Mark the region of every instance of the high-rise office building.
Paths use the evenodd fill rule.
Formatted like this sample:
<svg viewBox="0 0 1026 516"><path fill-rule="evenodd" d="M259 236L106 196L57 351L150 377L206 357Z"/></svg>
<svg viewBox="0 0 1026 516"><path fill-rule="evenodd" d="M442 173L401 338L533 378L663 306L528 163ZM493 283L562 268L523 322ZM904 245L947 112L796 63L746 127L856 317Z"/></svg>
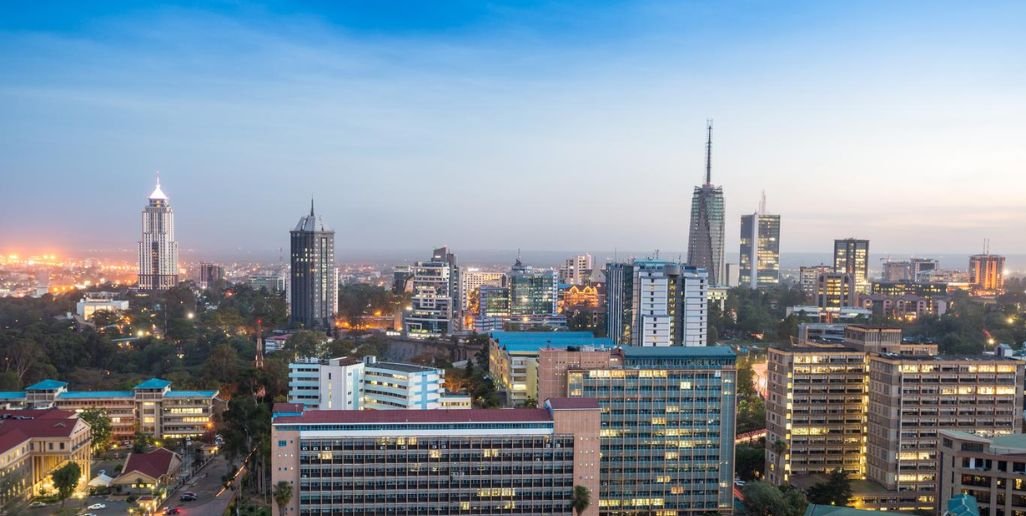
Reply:
<svg viewBox="0 0 1026 516"><path fill-rule="evenodd" d="M799 272L799 285L803 293L807 299L815 299L820 274L834 271L832 266L820 264L815 266L801 266Z"/></svg>
<svg viewBox="0 0 1026 516"><path fill-rule="evenodd" d="M602 410L599 510L601 514L686 514L731 513L733 500L734 447L736 387L735 355L728 347L631 347L622 347L622 366L579 369L571 368L567 373L567 389L570 397L595 398ZM547 370L539 375L551 376Z"/></svg>
<svg viewBox="0 0 1026 516"><path fill-rule="evenodd" d="M463 267L460 272L460 298L462 311L468 313L471 309L475 299L478 295L478 289L482 286L506 287L507 280L506 274L502 272L488 271L483 271L477 268L469 267Z"/></svg>
<svg viewBox="0 0 1026 516"><path fill-rule="evenodd" d="M754 289L779 285L779 255L780 215L773 215L765 213L765 198L764 196L756 213L741 216L740 257L740 274L739 285Z"/></svg>
<svg viewBox="0 0 1026 516"><path fill-rule="evenodd" d="M546 408L390 411L302 411L301 407L276 404L271 425L272 485L282 481L290 483L293 494L286 510L288 514L304 515L323 514L356 515L384 513L411 515L570 514L576 485L589 491L592 504L581 516L598 516L600 503L599 405L593 399L549 399Z"/></svg>
<svg viewBox="0 0 1026 516"><path fill-rule="evenodd" d="M201 262L199 269L199 287L204 289L212 287L219 282L224 280L224 268L220 265L212 263Z"/></svg>
<svg viewBox="0 0 1026 516"><path fill-rule="evenodd" d="M456 263L456 257L446 246L434 250L429 261L416 263L413 267L413 296L410 310L404 312L404 331L408 336L422 338L448 335L460 329L461 317L459 307L459 269Z"/></svg>
<svg viewBox="0 0 1026 516"><path fill-rule="evenodd" d="M900 282L912 280L912 265L910 261L885 261L883 264L883 272L881 278L883 282Z"/></svg>
<svg viewBox="0 0 1026 516"><path fill-rule="evenodd" d="M850 274L842 272L826 272L818 274L816 296L818 308L835 311L843 308L855 306L856 302L855 297L856 293L854 280Z"/></svg>
<svg viewBox="0 0 1026 516"><path fill-rule="evenodd" d="M971 256L969 266L970 283L974 293L985 295L991 295L1003 292L1003 273L1005 261L1005 256L988 254L980 254Z"/></svg>
<svg viewBox="0 0 1026 516"><path fill-rule="evenodd" d="M707 309L709 285L707 271L671 261L651 259L646 259L624 264L608 264L606 269L607 281L606 296L608 333L615 343L639 346L706 346L708 317Z"/></svg>
<svg viewBox="0 0 1026 516"><path fill-rule="evenodd" d="M308 328L331 329L338 304L338 284L334 253L334 231L324 223L320 216L315 215L313 199L311 201L310 214L302 217L294 229L290 231L290 279L289 283L290 323Z"/></svg>
<svg viewBox="0 0 1026 516"><path fill-rule="evenodd" d="M919 283L920 282L932 282L932 273L938 269L938 261L934 259L924 258L911 258L910 261L912 281Z"/></svg>
<svg viewBox="0 0 1026 516"><path fill-rule="evenodd" d="M714 286L726 285L726 274L724 256L725 218L725 207L722 187L713 185L711 179L711 145L712 126L711 121L707 125L708 137L706 147L706 168L705 183L701 186L695 187L693 194L687 258L687 263L692 266L705 269L708 273L709 285Z"/></svg>
<svg viewBox="0 0 1026 516"><path fill-rule="evenodd" d="M1021 433L990 437L975 434L970 431L942 430L939 434L937 481L939 485L938 506L942 511L952 498L965 494L972 495L978 502L980 514L994 514L1013 515L1026 514L1026 497L1022 494L1026 489L1026 436Z"/></svg>
<svg viewBox="0 0 1026 516"><path fill-rule="evenodd" d="M834 241L834 272L850 274L853 280L856 292L861 293L869 293L870 289L869 272L869 240L849 238L847 239L839 239Z"/></svg>
<svg viewBox="0 0 1026 516"><path fill-rule="evenodd" d="M509 276L510 298L510 308L512 317L556 314L558 306L558 285L555 271L548 270L537 270L523 264L518 257Z"/></svg>
<svg viewBox="0 0 1026 516"><path fill-rule="evenodd" d="M178 247L174 232L174 214L168 198L161 188L158 174L156 187L149 197L148 204L142 211L142 237L139 242L138 255L139 262L138 275L138 288L145 290L167 290L178 284Z"/></svg>
<svg viewBox="0 0 1026 516"><path fill-rule="evenodd" d="M566 259L559 271L559 281L564 284L573 285L583 285L590 282L593 269L593 257L589 254L585 254Z"/></svg>

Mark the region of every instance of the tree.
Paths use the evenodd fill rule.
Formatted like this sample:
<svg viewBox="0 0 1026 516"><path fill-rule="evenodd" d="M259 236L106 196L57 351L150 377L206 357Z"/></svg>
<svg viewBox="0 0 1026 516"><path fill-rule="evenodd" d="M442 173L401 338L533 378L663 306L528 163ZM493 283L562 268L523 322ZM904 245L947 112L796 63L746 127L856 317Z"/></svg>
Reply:
<svg viewBox="0 0 1026 516"><path fill-rule="evenodd" d="M581 515L590 505L590 492L586 486L576 485L573 490L573 495L572 506L577 515Z"/></svg>
<svg viewBox="0 0 1026 516"><path fill-rule="evenodd" d="M744 445L737 445L735 455L735 471L737 476L746 481L754 480L762 476L762 471L765 461L765 449L761 447L757 447Z"/></svg>
<svg viewBox="0 0 1026 516"><path fill-rule="evenodd" d="M76 462L69 462L51 474L53 483L57 490L57 495L61 502L61 507L63 508L65 501L72 493L80 480L81 474L81 470L79 466Z"/></svg>
<svg viewBox="0 0 1026 516"><path fill-rule="evenodd" d="M754 481L746 484L743 490L745 507L749 515L770 516L799 516L804 513L807 503L801 492L795 489L784 491L769 483L760 481Z"/></svg>
<svg viewBox="0 0 1026 516"><path fill-rule="evenodd" d="M827 480L823 482L815 484L808 489L808 498L811 503L823 505L846 506L849 504L852 493L851 482L844 471L838 469L831 473Z"/></svg>
<svg viewBox="0 0 1026 516"><path fill-rule="evenodd" d="M293 358L311 358L320 357L323 346L323 338L324 334L309 330L301 330L288 338L284 346L284 350Z"/></svg>
<svg viewBox="0 0 1026 516"><path fill-rule="evenodd" d="M102 411L98 409L87 409L80 413L79 417L89 425L91 429L92 447L94 452L102 452L108 450L112 442L112 426L110 418Z"/></svg>
<svg viewBox="0 0 1026 516"><path fill-rule="evenodd" d="M278 482L275 486L273 492L273 498L278 507L279 513L281 516L285 516L287 513L287 506L291 500L292 496L292 484L284 480Z"/></svg>
<svg viewBox="0 0 1026 516"><path fill-rule="evenodd" d="M134 453L144 453L150 445L152 441L151 436L142 432L137 431L134 436L133 440L132 451Z"/></svg>

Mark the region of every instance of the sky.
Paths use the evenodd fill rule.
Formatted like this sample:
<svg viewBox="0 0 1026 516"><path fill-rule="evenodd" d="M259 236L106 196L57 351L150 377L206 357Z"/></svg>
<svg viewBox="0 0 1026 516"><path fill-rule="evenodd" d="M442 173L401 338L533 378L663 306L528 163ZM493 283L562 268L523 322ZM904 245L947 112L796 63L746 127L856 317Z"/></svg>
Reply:
<svg viewBox="0 0 1026 516"><path fill-rule="evenodd" d="M135 248L143 209L158 170L176 213L176 236L186 253L271 251L288 245L288 233L315 197L318 212L336 231L337 250L425 250L444 243L455 249L648 250L681 251L685 249L692 188L703 181L705 120L714 119L713 182L725 188L728 257L736 255L740 215L754 211L764 190L769 212L782 214L781 252L829 252L834 238L869 238L873 250L901 253L974 253L988 237L993 253L1026 253L1026 4L1019 2L549 2L225 2L10 2L0 4L0 250Z"/></svg>

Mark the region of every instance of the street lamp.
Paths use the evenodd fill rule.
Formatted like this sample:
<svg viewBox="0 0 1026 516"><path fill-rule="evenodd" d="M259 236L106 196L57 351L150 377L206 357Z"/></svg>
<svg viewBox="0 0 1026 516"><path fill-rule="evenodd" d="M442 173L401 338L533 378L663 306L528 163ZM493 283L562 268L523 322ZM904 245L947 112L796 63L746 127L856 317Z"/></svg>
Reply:
<svg viewBox="0 0 1026 516"><path fill-rule="evenodd" d="M196 315L192 312L188 312L186 316L188 318L186 319L192 320L195 316Z"/></svg>

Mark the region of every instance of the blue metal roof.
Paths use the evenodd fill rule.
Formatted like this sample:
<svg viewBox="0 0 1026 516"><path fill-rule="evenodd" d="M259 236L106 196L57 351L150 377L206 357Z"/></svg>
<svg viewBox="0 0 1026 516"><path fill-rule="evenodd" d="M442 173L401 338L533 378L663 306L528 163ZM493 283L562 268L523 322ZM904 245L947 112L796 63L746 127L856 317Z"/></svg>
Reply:
<svg viewBox="0 0 1026 516"><path fill-rule="evenodd" d="M134 398L134 394L133 391L80 391L78 392L65 392L58 396L59 399L82 399L105 398Z"/></svg>
<svg viewBox="0 0 1026 516"><path fill-rule="evenodd" d="M564 348L571 346L613 347L612 339L606 338L597 338L591 332L583 331L561 332L528 332L494 331L489 334L500 346L511 352L527 352L536 351L543 348Z"/></svg>
<svg viewBox="0 0 1026 516"><path fill-rule="evenodd" d="M40 390L47 391L56 390L63 387L67 387L68 383L50 379L46 379L26 388L26 391L35 390Z"/></svg>
<svg viewBox="0 0 1026 516"><path fill-rule="evenodd" d="M165 397L170 398L177 398L196 397L211 398L217 395L218 391L216 390L171 390L165 394Z"/></svg>
<svg viewBox="0 0 1026 516"><path fill-rule="evenodd" d="M154 377L147 380L135 386L135 389L163 389L172 384L172 382Z"/></svg>
<svg viewBox="0 0 1026 516"><path fill-rule="evenodd" d="M5 392L0 392L0 399L22 399L26 398L26 393L23 391L7 391Z"/></svg>

